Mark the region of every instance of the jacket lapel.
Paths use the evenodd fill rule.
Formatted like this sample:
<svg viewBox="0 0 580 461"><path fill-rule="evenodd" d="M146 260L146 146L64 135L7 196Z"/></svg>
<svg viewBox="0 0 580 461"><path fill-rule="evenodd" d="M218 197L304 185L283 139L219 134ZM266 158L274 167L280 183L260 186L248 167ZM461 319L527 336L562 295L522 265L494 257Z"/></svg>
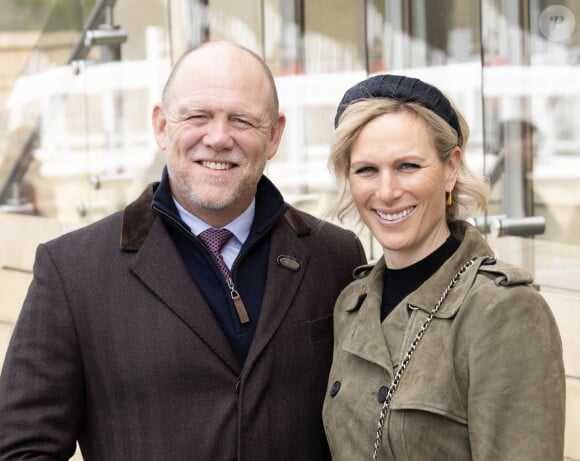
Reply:
<svg viewBox="0 0 580 461"><path fill-rule="evenodd" d="M380 319L380 314L384 268L384 260L381 258L373 268L371 272L365 280L365 284L364 291L367 295L352 323L346 335L343 345L343 349L368 361L376 364L386 369L392 375L393 363L392 358L386 343ZM353 306L357 303L353 302Z"/></svg>
<svg viewBox="0 0 580 461"><path fill-rule="evenodd" d="M493 255L492 251L484 240L480 238L479 230L464 222L459 221L450 225L454 237L460 242L460 246L454 254L439 268L435 274L431 277L404 301L410 305L429 313L457 273L470 258L477 255L477 260L461 276L458 282L449 293L436 315L437 318L451 318L455 316L458 310L463 303L476 276L478 269L486 258Z"/></svg>
<svg viewBox="0 0 580 461"><path fill-rule="evenodd" d="M311 232L309 227L294 229L287 224L287 220L281 219L272 233L265 290L259 319L256 332L245 364L249 370L254 362L270 341L286 315L301 285L309 258L309 252L300 238L301 234Z"/></svg>
<svg viewBox="0 0 580 461"><path fill-rule="evenodd" d="M236 373L241 369L226 338L201 293L194 283L177 250L166 230L161 219L157 218L153 222L150 231L129 265L134 274L170 309L221 358L224 363ZM163 264L155 263L163 260Z"/></svg>

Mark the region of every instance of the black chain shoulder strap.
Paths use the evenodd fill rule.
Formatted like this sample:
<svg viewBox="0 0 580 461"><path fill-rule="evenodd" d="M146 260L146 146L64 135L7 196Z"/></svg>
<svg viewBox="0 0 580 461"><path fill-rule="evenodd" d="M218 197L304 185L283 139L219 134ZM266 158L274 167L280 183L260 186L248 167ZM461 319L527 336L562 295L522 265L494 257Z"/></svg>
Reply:
<svg viewBox="0 0 580 461"><path fill-rule="evenodd" d="M453 287L459 280L463 274L478 258L474 256L463 265L451 280L436 304L430 312L427 318L416 335L409 349L403 359L397 371L389 388L384 402L381 411L377 426L377 429L372 460L376 461L383 436L383 429L392 398L396 390L412 356L425 332L431 323L435 315Z"/></svg>

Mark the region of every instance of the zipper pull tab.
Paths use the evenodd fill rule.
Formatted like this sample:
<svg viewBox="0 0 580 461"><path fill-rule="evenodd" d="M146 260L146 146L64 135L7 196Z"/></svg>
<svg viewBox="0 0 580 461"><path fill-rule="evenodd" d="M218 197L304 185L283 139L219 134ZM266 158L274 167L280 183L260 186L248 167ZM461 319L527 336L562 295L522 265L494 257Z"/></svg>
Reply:
<svg viewBox="0 0 580 461"><path fill-rule="evenodd" d="M233 300L234 306L236 310L240 323L244 324L249 322L249 317L246 309L242 299L237 291L234 286L233 280L228 276L226 280L230 291L231 299Z"/></svg>

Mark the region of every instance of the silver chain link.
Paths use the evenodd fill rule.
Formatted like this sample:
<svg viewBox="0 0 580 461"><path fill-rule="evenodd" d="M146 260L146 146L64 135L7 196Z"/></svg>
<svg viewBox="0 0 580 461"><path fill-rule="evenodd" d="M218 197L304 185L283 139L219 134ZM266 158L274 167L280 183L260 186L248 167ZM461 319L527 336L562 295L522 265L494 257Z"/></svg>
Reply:
<svg viewBox="0 0 580 461"><path fill-rule="evenodd" d="M402 361L394 377L383 404L378 422L373 454L372 457L373 461L376 461L383 436L383 430L386 418L394 392L395 392L410 360L426 330L431 323L435 315L453 287L459 280L461 276L475 261L478 257L474 257L466 262L459 270L452 279L431 311L412 342L410 347Z"/></svg>

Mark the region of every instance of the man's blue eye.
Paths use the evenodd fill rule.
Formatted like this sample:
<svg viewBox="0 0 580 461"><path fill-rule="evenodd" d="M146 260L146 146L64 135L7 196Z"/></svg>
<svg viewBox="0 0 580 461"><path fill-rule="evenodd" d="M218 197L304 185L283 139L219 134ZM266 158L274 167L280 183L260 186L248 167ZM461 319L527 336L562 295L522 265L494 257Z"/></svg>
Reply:
<svg viewBox="0 0 580 461"><path fill-rule="evenodd" d="M253 126L251 122L245 119L241 118L234 118L231 120L235 123L243 124L244 125Z"/></svg>

